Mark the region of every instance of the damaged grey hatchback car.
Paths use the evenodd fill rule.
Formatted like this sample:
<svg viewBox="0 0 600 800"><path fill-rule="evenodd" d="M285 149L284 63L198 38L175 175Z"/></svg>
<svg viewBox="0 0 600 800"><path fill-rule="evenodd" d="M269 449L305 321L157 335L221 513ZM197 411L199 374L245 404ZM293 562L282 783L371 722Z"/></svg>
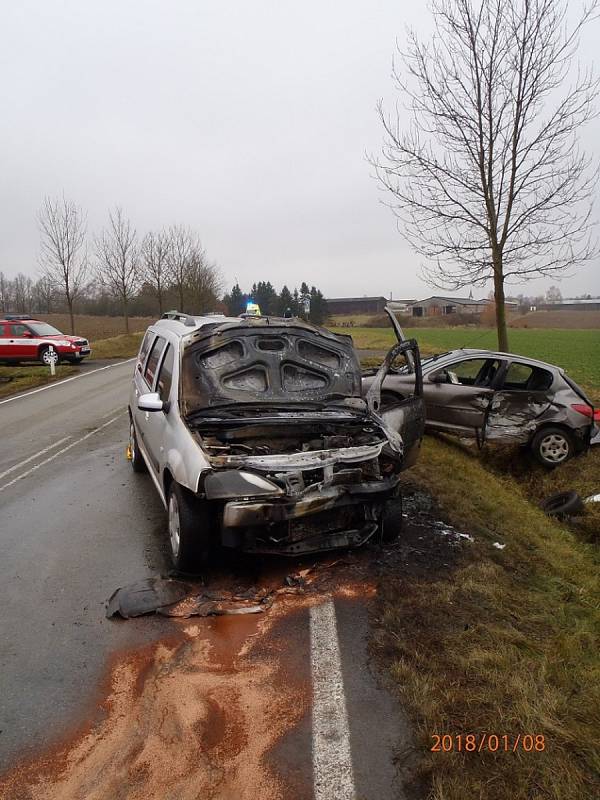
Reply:
<svg viewBox="0 0 600 800"><path fill-rule="evenodd" d="M556 467L577 453L585 452L598 433L600 414L583 391L560 367L534 359L508 353L462 348L423 359L418 382L422 382L425 405L427 429L476 439L481 446L484 442L517 443L530 448L537 460L548 468ZM410 363L390 368L382 387L382 402L394 404L412 392L416 377ZM386 308L399 341L404 340L404 334L392 312ZM364 383L367 387L377 380L374 375L364 372Z"/></svg>
<svg viewBox="0 0 600 800"><path fill-rule="evenodd" d="M135 471L148 471L168 512L169 539L174 567L190 572L206 563L215 544L248 552L292 555L359 546L377 534L388 541L397 535L400 521L390 512L388 502L398 494L399 473L415 461L424 431L424 411L418 346L413 340L393 346L365 398L362 394L360 366L349 336L341 336L299 320L262 317L234 318L213 314L196 317L171 311L146 331L136 363L129 404L130 426L129 457ZM412 389L399 401L381 408L381 385L391 365L400 359L410 363L416 377Z"/></svg>

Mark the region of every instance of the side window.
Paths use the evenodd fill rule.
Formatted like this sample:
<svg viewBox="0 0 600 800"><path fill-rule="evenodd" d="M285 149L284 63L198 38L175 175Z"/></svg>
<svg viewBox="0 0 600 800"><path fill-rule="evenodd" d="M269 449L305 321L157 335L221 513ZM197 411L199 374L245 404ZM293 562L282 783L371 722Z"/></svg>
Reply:
<svg viewBox="0 0 600 800"><path fill-rule="evenodd" d="M150 388L152 388L160 359L166 343L164 339L159 336L157 336L151 349L148 358L144 372L144 378Z"/></svg>
<svg viewBox="0 0 600 800"><path fill-rule="evenodd" d="M150 331L147 331L143 339L138 356L138 361L137 366L140 371L142 371L146 357L150 348L153 338L156 335Z"/></svg>
<svg viewBox="0 0 600 800"><path fill-rule="evenodd" d="M9 325L4 325L0 324L0 338L8 338L9 336Z"/></svg>
<svg viewBox="0 0 600 800"><path fill-rule="evenodd" d="M25 332L29 330L26 325L20 324L11 324L11 335L16 338L21 338Z"/></svg>
<svg viewBox="0 0 600 800"><path fill-rule="evenodd" d="M163 359L159 374L157 385L157 391L161 399L164 403L168 400L172 383L174 360L174 350L172 345L167 345L166 353Z"/></svg>
<svg viewBox="0 0 600 800"><path fill-rule="evenodd" d="M451 365L446 369L449 375L452 383L469 386L486 387L490 386L499 368L499 361L492 359L477 358L479 359L468 359Z"/></svg>
<svg viewBox="0 0 600 800"><path fill-rule="evenodd" d="M506 374L502 389L517 390L542 391L549 389L552 383L553 377L551 373L543 369L529 365L517 362L513 362L509 367Z"/></svg>

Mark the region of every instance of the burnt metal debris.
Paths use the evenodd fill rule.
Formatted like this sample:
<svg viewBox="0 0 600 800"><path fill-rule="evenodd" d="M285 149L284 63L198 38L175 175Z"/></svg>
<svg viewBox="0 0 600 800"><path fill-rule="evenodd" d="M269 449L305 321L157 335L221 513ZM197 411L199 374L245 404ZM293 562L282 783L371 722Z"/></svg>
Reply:
<svg viewBox="0 0 600 800"><path fill-rule="evenodd" d="M186 582L166 577L150 577L117 589L111 596L107 604L106 618L120 617L126 619L152 614L157 614L162 616L186 618L196 616L200 617L262 613L270 608L278 595L304 593L311 581L308 576L312 569L302 569L298 573L285 576L282 586L275 588L253 588L238 592L232 591L211 591L199 583ZM339 562L333 562L330 567Z"/></svg>

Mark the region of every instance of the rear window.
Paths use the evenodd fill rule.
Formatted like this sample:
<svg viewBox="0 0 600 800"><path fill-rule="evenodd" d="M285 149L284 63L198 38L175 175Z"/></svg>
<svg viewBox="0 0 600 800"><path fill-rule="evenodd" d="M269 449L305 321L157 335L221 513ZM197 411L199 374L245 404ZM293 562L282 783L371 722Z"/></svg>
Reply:
<svg viewBox="0 0 600 800"><path fill-rule="evenodd" d="M538 391L543 391L549 389L553 381L553 377L551 373L546 370L530 365L518 362L513 362L508 369L502 387L504 389Z"/></svg>
<svg viewBox="0 0 600 800"><path fill-rule="evenodd" d="M153 344L149 354L144 373L144 377L149 387L153 387L154 380L159 362L163 351L167 341L160 337L157 337Z"/></svg>

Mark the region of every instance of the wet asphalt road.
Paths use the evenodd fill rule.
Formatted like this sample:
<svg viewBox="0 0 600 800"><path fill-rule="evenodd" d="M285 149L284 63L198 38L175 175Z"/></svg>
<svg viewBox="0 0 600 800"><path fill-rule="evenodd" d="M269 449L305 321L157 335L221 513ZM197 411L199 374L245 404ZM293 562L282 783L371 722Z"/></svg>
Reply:
<svg viewBox="0 0 600 800"><path fill-rule="evenodd" d="M0 549L0 773L22 758L41 754L84 721L93 722L102 716L98 709L106 691L107 666L118 652L129 652L172 636L177 622L152 616L120 623L104 619L105 602L116 587L167 571L164 511L148 476L134 475L124 456L128 427L126 408L132 364L124 362L96 371L88 364L80 378L0 404ZM366 603L359 599L336 598L337 624L357 799L384 800L403 796L395 778L394 753L408 743L408 733L400 711L372 674L367 655L368 625ZM281 796L312 797L311 727L309 715L291 725L268 755L281 779L296 791ZM302 608L286 626L285 619L272 629L269 649L277 639L282 661L300 683L310 684L308 609ZM199 630L214 631L214 620L196 620Z"/></svg>

